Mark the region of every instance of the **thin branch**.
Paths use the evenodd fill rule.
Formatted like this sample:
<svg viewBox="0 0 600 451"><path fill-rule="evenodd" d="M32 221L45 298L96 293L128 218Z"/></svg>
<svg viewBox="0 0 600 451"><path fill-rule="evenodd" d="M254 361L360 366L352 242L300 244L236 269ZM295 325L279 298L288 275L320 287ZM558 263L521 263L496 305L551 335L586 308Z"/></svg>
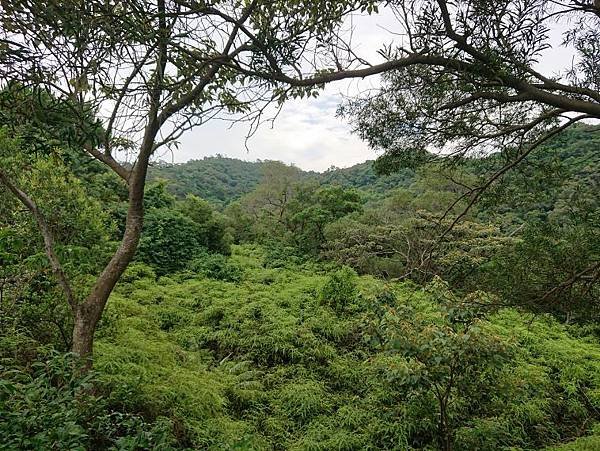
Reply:
<svg viewBox="0 0 600 451"><path fill-rule="evenodd" d="M51 264L52 270L58 281L65 295L67 302L73 311L76 307L76 300L69 282L58 257L55 251L55 242L47 222L37 205L32 199L15 184L10 179L8 175L0 169L0 182L19 199L20 202L30 211L34 218L43 237L44 242L45 252Z"/></svg>
<svg viewBox="0 0 600 451"><path fill-rule="evenodd" d="M437 241L439 243L472 208L486 190L507 172L522 162L530 153L548 140L577 122L590 117L587 115L581 115L570 119L564 124L551 130L534 142L517 158L504 166L495 173L482 185L473 189L469 194L471 198L468 204L465 208L452 222L439 237Z"/></svg>

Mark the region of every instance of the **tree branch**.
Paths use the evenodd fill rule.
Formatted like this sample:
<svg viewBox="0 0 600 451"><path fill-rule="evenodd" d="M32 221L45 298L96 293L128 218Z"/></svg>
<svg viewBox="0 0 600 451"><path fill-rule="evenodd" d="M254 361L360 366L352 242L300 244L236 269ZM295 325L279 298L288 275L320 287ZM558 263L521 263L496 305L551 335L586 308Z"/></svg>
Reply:
<svg viewBox="0 0 600 451"><path fill-rule="evenodd" d="M459 214L438 238L437 243L441 241L471 209L481 196L490 186L507 172L519 164L533 151L549 139L563 131L577 122L590 117L586 115L582 115L570 119L570 120L558 127L554 128L531 144L528 147L519 157L504 166L496 172L482 185L472 189L470 196L470 201L463 211Z"/></svg>
<svg viewBox="0 0 600 451"><path fill-rule="evenodd" d="M37 205L27 194L20 189L11 181L9 177L4 171L0 170L0 182L11 192L17 197L22 204L28 209L35 219L44 241L45 252L50 262L52 270L65 295L67 301L72 310L75 310L77 303L70 284L55 251L55 242L47 222Z"/></svg>

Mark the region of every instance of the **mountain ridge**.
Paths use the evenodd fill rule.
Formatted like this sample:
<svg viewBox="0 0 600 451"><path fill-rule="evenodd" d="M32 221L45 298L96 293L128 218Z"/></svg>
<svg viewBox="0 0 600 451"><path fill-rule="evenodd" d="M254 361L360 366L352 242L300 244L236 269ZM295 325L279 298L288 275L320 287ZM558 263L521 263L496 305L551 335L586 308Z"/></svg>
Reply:
<svg viewBox="0 0 600 451"><path fill-rule="evenodd" d="M278 160L268 160L246 161L218 154L182 163L159 163L150 169L149 180L166 179L169 183L169 190L181 199L188 194L194 194L222 207L240 198L254 189L261 180L264 166ZM597 183L595 174L600 173L600 127L591 125L580 125L565 131L527 158L528 162L537 165L569 167L573 178L591 183ZM308 171L297 168L302 177L315 180L320 184L336 184L349 188L364 189L381 195L392 189L408 187L418 176L414 170L405 168L390 175L378 175L373 168L374 160L367 160L346 168L332 167L324 172ZM502 164L502 159L492 155L481 160L484 164L470 164L471 169L478 173L482 173L495 165Z"/></svg>

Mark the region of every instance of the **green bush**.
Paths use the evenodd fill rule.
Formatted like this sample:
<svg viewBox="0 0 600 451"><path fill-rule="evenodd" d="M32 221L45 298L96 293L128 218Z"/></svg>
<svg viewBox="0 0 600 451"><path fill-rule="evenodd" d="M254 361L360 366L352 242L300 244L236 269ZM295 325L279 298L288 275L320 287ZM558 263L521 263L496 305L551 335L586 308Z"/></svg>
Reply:
<svg viewBox="0 0 600 451"><path fill-rule="evenodd" d="M357 299L358 292L357 285L357 273L352 269L348 267L343 267L330 275L328 279L319 292L319 298L321 303L328 305L336 310L340 310L352 303Z"/></svg>
<svg viewBox="0 0 600 451"><path fill-rule="evenodd" d="M136 255L138 260L152 266L158 275L168 274L183 269L188 262L205 249L200 243L201 227L191 219L176 211L167 209L152 209L146 215L143 232Z"/></svg>
<svg viewBox="0 0 600 451"><path fill-rule="evenodd" d="M149 424L140 416L112 410L103 397L94 394L100 386L95 372L84 373L70 354L52 353L46 360L34 362L28 369L11 366L0 366L0 436L2 440L1 448L8 450L63 450L106 449L134 450L139 449L173 449L172 424L164 418Z"/></svg>
<svg viewBox="0 0 600 451"><path fill-rule="evenodd" d="M238 265L232 262L226 257L220 254L208 254L206 253L201 256L196 258L189 264L188 269L193 272L197 273L209 278L229 282L239 282L243 277L243 269Z"/></svg>
<svg viewBox="0 0 600 451"><path fill-rule="evenodd" d="M587 437L583 437L571 442L553 447L546 448L546 451L597 451L600 447L600 434Z"/></svg>
<svg viewBox="0 0 600 451"><path fill-rule="evenodd" d="M93 375L92 382L103 396L90 403L84 389L74 395L62 388L59 394L30 395L33 378L44 387L64 387L35 371L18 370L18 376L3 369L2 378L18 388L2 391L1 433L10 439L39 436L44 450L62 425L73 424L75 442L56 442L68 449L199 449L280 450L437 449L440 403L435 394L451 387L447 398L448 434L457 450L536 449L573 442L569 449L594 449L594 438L577 439L597 430L597 412L600 408L600 346L593 327L561 325L550 317L529 318L512 308L484 315L485 293L457 296L439 279L425 291L413 284L385 282L369 276L359 277L346 268L328 271L304 265L265 269L262 265L264 253L259 247L235 246L232 258L215 257L218 279L228 264L244 270L243 283L232 283L208 277L144 278L120 285L110 300L107 321L101 328L95 344L95 366L102 384ZM12 348L0 355L5 359L24 346L0 339L0 345ZM33 415L36 424L24 429L27 417ZM30 397L29 410L18 404ZM207 259L197 263L202 271L207 264Z"/></svg>
<svg viewBox="0 0 600 451"><path fill-rule="evenodd" d="M145 263L139 262L132 262L127 268L123 274L120 279L120 283L123 284L131 283L135 281L147 278L156 280L156 274L153 268Z"/></svg>
<svg viewBox="0 0 600 451"><path fill-rule="evenodd" d="M265 244L264 268L283 268L297 265L303 262L305 258L297 248L292 246L288 246L278 240Z"/></svg>

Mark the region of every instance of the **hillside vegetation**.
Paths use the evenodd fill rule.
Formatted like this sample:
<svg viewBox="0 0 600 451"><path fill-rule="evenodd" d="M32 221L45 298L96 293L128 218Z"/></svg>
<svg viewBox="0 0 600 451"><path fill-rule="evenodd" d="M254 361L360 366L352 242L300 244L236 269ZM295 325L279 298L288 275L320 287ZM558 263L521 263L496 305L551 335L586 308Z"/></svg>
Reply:
<svg viewBox="0 0 600 451"><path fill-rule="evenodd" d="M600 163L600 156L597 151L600 144L600 133L596 127L581 126L568 130L550 142L527 160L531 165L518 170L516 175L510 178L510 182L517 180L527 181L512 189L528 189L525 184L533 181L539 185L545 184L546 195L565 196L569 194L557 192L556 183L564 183L562 191L572 189L579 184L597 188ZM251 192L260 182L268 161L249 162L217 155L179 164L162 163L152 168L150 172L151 179L164 179L168 181L169 190L179 198L191 193L220 206L224 206ZM324 172L300 171L303 178L315 181L319 184L331 184L368 191L380 195L398 188L408 188L415 180L417 176L414 170L406 168L388 175L377 174L372 161L368 161L346 168L333 167ZM498 157L493 156L486 159L476 160L472 165L472 171L476 174L483 174L501 163ZM554 178L557 182L553 185L547 185L547 176ZM541 203L549 200L536 198L536 202Z"/></svg>
<svg viewBox="0 0 600 451"><path fill-rule="evenodd" d="M600 307L598 285L593 278L569 279L600 258L598 133L590 128L576 128L548 145L523 171L510 174L440 240L440 234L452 220L442 215L464 190L500 164L497 156L461 162L433 161L426 166L378 178L370 163L315 174L276 162L249 163L219 157L156 169L145 193L145 223L136 257L116 287L96 332L94 370L85 373L69 353L72 319L46 259L34 221L6 193L2 193L0 243L0 433L3 449L137 449L288 450L438 449L475 450L524 449L588 450L600 447ZM69 147L48 158L30 154L20 162L19 182L44 207L70 280L82 292L116 246L124 229L126 195L115 178L92 163L72 160ZM24 144L4 131L2 146L10 150ZM38 181L52 180L56 189L47 193ZM459 215L466 203L459 200L449 213Z"/></svg>
<svg viewBox="0 0 600 451"><path fill-rule="evenodd" d="M364 451L600 451L600 0L309 0L100 0L72 1L0 0L0 451ZM292 149L342 165L350 142L329 114L337 101L336 116L379 157L374 161L314 173L276 160L249 162L217 155L175 165L159 160L185 144L188 152L224 151L245 129L247 142L265 125L274 127L261 152L287 156ZM332 98L336 81L349 89Z"/></svg>
<svg viewBox="0 0 600 451"><path fill-rule="evenodd" d="M55 361L33 380L18 373L5 373L2 403L10 413L0 423L6 447L27 447L21 434L26 431L40 443L101 447L168 449L186 447L197 449L418 449L435 447L440 439L440 391L448 390L446 432L456 437L457 449L533 449L575 438L594 429L595 406L600 402L600 342L586 327L561 325L549 316L533 318L512 309L489 311L467 307L465 300L452 294L439 279L421 289L409 283L388 283L369 277L357 277L351 270L308 264L271 268L261 247L234 247L228 271L240 271L234 283L222 275L202 275L189 271L156 280L150 268L134 264L117 290L99 330L96 369L108 412L128 410L130 417L112 436L98 436L99 430L88 432L98 419L74 416L69 431L62 434L54 428L62 422L64 393L42 390L57 375ZM37 399L53 402L30 418ZM598 447L600 438L580 442ZM119 420L111 413L104 427ZM479 300L487 303L484 293Z"/></svg>
<svg viewBox="0 0 600 451"><path fill-rule="evenodd" d="M226 205L249 193L259 184L268 161L251 162L219 156L214 156L179 164L161 164L153 167L150 172L151 179L167 179L170 192L179 197L189 194L193 194L220 206ZM313 180L320 184L335 184L349 188L366 189L379 193L383 193L392 189L410 186L414 178L414 171L408 169L398 173L386 176L378 176L373 168L372 160L342 169L333 167L322 173L310 171L301 171L302 177L308 180Z"/></svg>
<svg viewBox="0 0 600 451"><path fill-rule="evenodd" d="M584 328L561 325L550 317L532 318L509 308L488 313L470 310L438 280L421 290L410 284L388 284L369 277L359 278L350 271L292 265L270 269L260 247L235 247L229 263L243 270L239 282L229 282L188 273L157 280L142 278L120 285L98 343L98 368L109 387L112 403L126 398L134 406L181 425L179 441L197 448L224 449L411 449L435 446L439 438L437 390L448 389L448 432L457 437L458 449L536 448L578 437L584 428L593 431L593 424L584 424L600 401L600 342Z"/></svg>
<svg viewBox="0 0 600 451"><path fill-rule="evenodd" d="M169 188L173 194L179 197L183 197L188 194L193 194L219 205L223 205L235 200L254 189L259 182L262 174L262 164L258 162L249 162L219 156L207 157L201 160L193 160L183 164L161 164L150 169L150 179L157 178L163 178L171 181Z"/></svg>

